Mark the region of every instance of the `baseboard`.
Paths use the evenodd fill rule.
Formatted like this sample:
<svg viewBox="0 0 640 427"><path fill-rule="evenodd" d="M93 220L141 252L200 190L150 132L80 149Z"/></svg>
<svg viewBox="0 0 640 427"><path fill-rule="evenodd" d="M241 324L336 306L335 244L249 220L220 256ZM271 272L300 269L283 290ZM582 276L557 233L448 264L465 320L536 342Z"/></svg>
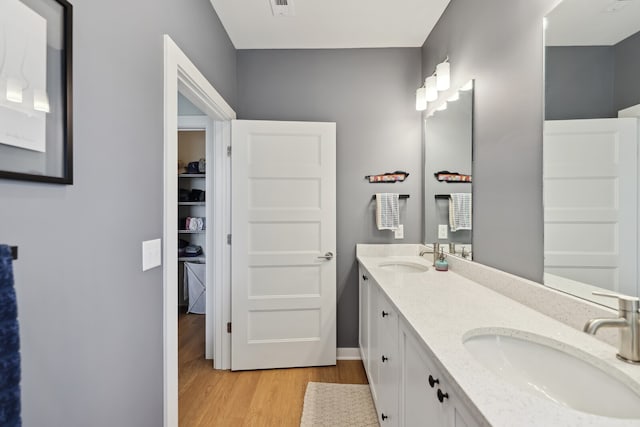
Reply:
<svg viewBox="0 0 640 427"><path fill-rule="evenodd" d="M361 360L361 358L359 348L355 347L357 348L337 348L337 360Z"/></svg>

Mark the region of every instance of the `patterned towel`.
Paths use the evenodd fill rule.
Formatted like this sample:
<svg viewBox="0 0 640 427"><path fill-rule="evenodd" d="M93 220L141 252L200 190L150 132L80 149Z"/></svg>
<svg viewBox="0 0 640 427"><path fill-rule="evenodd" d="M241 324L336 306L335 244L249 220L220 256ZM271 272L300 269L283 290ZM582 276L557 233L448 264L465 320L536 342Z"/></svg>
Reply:
<svg viewBox="0 0 640 427"><path fill-rule="evenodd" d="M378 230L396 230L399 226L399 194L395 193L376 193L376 223Z"/></svg>
<svg viewBox="0 0 640 427"><path fill-rule="evenodd" d="M449 219L451 231L454 232L460 230L472 230L472 193L451 193L449 201Z"/></svg>
<svg viewBox="0 0 640 427"><path fill-rule="evenodd" d="M12 267L12 259L10 247L6 245L0 245L0 426L7 427L21 427L21 421L20 412L21 408L19 383L20 378L19 332L17 318L17 306Z"/></svg>

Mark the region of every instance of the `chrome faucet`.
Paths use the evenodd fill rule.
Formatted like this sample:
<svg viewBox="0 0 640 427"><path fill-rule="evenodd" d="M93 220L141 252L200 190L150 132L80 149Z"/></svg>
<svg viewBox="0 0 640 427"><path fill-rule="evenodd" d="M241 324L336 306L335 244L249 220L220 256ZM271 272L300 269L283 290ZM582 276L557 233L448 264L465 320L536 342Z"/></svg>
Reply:
<svg viewBox="0 0 640 427"><path fill-rule="evenodd" d="M425 255L426 254L433 253L433 265L435 268L435 263L438 258L438 255L440 251L440 244L438 243L433 243L433 247L432 251L427 250L423 250L419 252L419 256L421 257Z"/></svg>
<svg viewBox="0 0 640 427"><path fill-rule="evenodd" d="M449 245L449 253L453 255L457 254L456 253L456 244L454 242L450 242Z"/></svg>
<svg viewBox="0 0 640 427"><path fill-rule="evenodd" d="M640 317L639 313L640 303L640 298L611 293L607 293L594 291L594 295L617 298L619 305L619 309L618 318L598 318L589 320L584 327L584 332L595 335L598 329L602 327L613 327L620 328L620 340L617 358L625 362L635 364L640 364Z"/></svg>

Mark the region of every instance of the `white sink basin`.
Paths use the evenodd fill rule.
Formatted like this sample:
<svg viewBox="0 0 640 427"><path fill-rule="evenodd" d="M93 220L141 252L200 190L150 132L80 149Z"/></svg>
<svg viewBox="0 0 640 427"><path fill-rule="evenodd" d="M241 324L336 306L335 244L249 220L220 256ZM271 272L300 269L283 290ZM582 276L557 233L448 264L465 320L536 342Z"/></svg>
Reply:
<svg viewBox="0 0 640 427"><path fill-rule="evenodd" d="M428 271L428 266L417 262L405 261L393 260L395 261L389 261L381 262L378 266L384 270L397 272L398 273L419 273Z"/></svg>
<svg viewBox="0 0 640 427"><path fill-rule="evenodd" d="M521 331L494 328L490 330L485 329L473 330L467 333L463 339L464 346L478 361L500 378L527 391L564 406L580 411L602 416L627 419L640 418L640 395L624 382L634 383L621 372L609 367L602 361L582 351L551 339Z"/></svg>

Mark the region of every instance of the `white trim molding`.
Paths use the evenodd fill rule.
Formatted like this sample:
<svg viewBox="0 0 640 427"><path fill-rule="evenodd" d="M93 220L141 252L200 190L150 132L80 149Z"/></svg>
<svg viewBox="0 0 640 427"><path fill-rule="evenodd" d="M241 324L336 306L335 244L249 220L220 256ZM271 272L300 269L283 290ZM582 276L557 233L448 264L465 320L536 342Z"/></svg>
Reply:
<svg viewBox="0 0 640 427"><path fill-rule="evenodd" d="M215 142L215 151L226 152L226 148L230 143L230 120L237 118L235 112L204 76L168 35L164 35L164 132L163 145L164 149L163 254L163 421L164 427L178 427L178 374L177 281L177 213L176 204L178 193L177 168L178 91L215 122L214 127L214 136L221 135L223 140ZM213 318L216 341L229 334L222 333L225 328L224 311L213 309L224 315ZM229 280L229 254L224 253L220 255L224 267L213 281L216 288L216 279ZM214 235L228 233L229 211L223 209L221 218L217 221L224 230L218 230ZM224 193L223 205L228 206L227 182L221 184ZM229 351L230 344L224 349L216 343L215 351ZM225 305L221 298L215 304ZM228 287L230 283L222 283L222 287ZM229 248L221 244L226 252ZM222 172L228 174L228 168ZM219 357L214 354L214 359Z"/></svg>
<svg viewBox="0 0 640 427"><path fill-rule="evenodd" d="M357 348L339 348L341 347L337 348L337 360L362 360L361 358L360 349L356 347Z"/></svg>

